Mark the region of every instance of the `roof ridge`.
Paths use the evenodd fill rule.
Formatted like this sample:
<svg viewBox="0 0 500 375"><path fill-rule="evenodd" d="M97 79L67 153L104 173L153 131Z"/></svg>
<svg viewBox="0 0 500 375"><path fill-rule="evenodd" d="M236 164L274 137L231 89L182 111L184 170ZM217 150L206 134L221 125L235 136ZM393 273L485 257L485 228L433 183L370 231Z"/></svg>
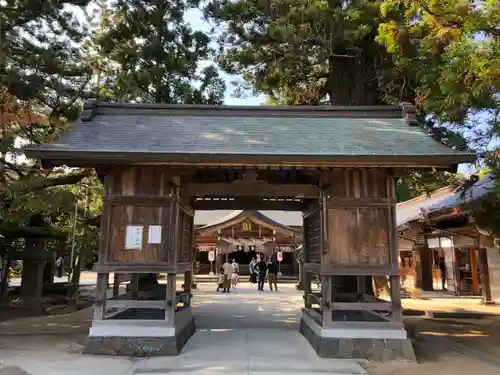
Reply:
<svg viewBox="0 0 500 375"><path fill-rule="evenodd" d="M300 114L309 116L314 115L319 115L335 117L368 118L399 118L405 120L409 126L418 125L418 121L416 117L416 108L410 103L404 102L399 105L345 106L306 106L296 105L274 106L244 106L193 104L160 104L138 103L124 103L102 102L96 99L92 99L85 102L84 109L80 121L87 122L97 115L113 114L116 110L116 114L122 114L126 111L132 111L136 114L140 113L146 115L150 115L152 110L157 115L161 114L173 116L177 116L193 114L192 112L202 112L202 115L240 115L244 114L251 116L257 113L264 115L268 115L274 113L299 115Z"/></svg>
<svg viewBox="0 0 500 375"><path fill-rule="evenodd" d="M199 229L203 229L208 228L219 225L223 223L231 220L239 216L245 212L245 210L234 210L234 211L223 217L214 221L214 222L206 224L198 228Z"/></svg>

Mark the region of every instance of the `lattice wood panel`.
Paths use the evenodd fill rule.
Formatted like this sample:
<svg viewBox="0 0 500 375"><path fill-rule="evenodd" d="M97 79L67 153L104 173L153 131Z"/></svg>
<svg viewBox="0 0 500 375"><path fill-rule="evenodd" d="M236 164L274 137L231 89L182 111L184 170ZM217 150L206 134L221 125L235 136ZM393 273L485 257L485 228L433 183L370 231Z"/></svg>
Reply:
<svg viewBox="0 0 500 375"><path fill-rule="evenodd" d="M179 256L177 261L185 263L187 262L191 262L192 258L193 246L193 231L194 227L193 222L193 216L185 212L181 211L182 217L182 229L180 241Z"/></svg>
<svg viewBox="0 0 500 375"><path fill-rule="evenodd" d="M304 233L306 248L306 262L317 263L321 262L321 248L320 211L319 204L317 209L304 218Z"/></svg>

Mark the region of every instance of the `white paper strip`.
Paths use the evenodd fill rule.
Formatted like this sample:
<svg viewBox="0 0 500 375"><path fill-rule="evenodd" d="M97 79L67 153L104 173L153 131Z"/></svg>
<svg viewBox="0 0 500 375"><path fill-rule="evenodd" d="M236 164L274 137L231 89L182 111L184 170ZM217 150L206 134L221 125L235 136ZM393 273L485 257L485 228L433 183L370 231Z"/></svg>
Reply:
<svg viewBox="0 0 500 375"><path fill-rule="evenodd" d="M161 244L161 237L162 227L159 225L151 225L153 226L149 226L148 237L148 243L151 244Z"/></svg>

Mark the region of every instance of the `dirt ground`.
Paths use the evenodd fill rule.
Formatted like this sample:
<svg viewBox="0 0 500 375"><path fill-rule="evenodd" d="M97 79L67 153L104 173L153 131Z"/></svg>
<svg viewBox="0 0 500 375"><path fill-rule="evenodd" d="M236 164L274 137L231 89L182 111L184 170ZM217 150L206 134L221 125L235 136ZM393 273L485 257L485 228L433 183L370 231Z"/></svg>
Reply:
<svg viewBox="0 0 500 375"><path fill-rule="evenodd" d="M498 375L500 371L498 365L485 360L474 355L478 351L486 354L487 359L500 359L500 317L483 319L467 320L412 318L405 319L407 325L415 332L415 336L412 340L418 363L367 363L362 366L372 375L420 375L424 374L441 375L471 374L478 375ZM443 338L466 346L474 351L468 355L461 354L439 340Z"/></svg>
<svg viewBox="0 0 500 375"><path fill-rule="evenodd" d="M370 375L423 375L427 374L432 375L454 375L463 374L486 375L499 375L500 369L486 365L482 363L468 358L455 353L448 353L446 354L440 354L438 359L428 360L418 364L391 363L377 364L372 363L362 366L368 371Z"/></svg>

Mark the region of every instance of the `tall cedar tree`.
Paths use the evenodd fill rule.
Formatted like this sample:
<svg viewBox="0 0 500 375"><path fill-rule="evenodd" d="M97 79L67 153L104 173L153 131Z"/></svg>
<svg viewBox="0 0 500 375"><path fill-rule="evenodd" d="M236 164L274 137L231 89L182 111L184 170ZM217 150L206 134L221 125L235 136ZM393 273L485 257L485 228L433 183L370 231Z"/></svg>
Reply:
<svg viewBox="0 0 500 375"><path fill-rule="evenodd" d="M391 22L405 22L404 11L396 10L389 13L382 8L382 1L299 0L211 0L205 8L205 15L226 28L219 38L220 51L219 58L220 64L227 72L243 74L248 88L268 95L270 103L296 105L363 105L396 104L402 101L408 101L419 105L421 123L429 134L443 143L458 149L466 150L467 144L461 134L443 126L439 126L417 99L418 71L410 66L398 70L390 50L378 39L379 31L391 16ZM402 201L450 183L450 175L440 172L410 173L398 182L398 199Z"/></svg>
<svg viewBox="0 0 500 375"><path fill-rule="evenodd" d="M169 0L114 0L109 7L103 1L100 5L100 25L95 31L90 48L94 57L93 64L98 76L99 97L103 100L177 104L219 104L223 102L225 85L214 66L209 65L202 69L200 62L211 58L210 38L205 32L194 31L184 19L186 12L198 5L198 1L186 0L179 1Z"/></svg>
<svg viewBox="0 0 500 375"><path fill-rule="evenodd" d="M204 10L207 16L228 26L220 38L221 54L220 59L223 67L231 73L243 73L251 88L267 94L285 104L311 104L328 103L332 105L367 105L383 103L383 94L380 88L379 80L382 73L390 64L390 59L380 45L374 41L380 21L379 8L376 3L363 1L349 2L334 0L325 1L297 0L279 0L275 1L259 0L212 0Z"/></svg>
<svg viewBox="0 0 500 375"><path fill-rule="evenodd" d="M252 90L267 94L273 103L297 105L366 105L393 104L403 101L416 102L416 89L418 78L414 69L396 70L393 57L384 45L377 40L379 29L386 20L387 15L381 8L384 2L380 1L302 0L211 0L205 9L206 16L227 27L219 38L220 50L220 63L227 72L243 74L247 84ZM425 191L430 180L437 187L448 183L448 176L442 173L408 174L398 184L398 197L402 201ZM435 124L420 107L420 119L427 131L438 140L458 148L465 148L465 142L461 136ZM390 14L397 21L404 19L405 13L396 11ZM367 290L371 290L371 278L366 278ZM337 281L338 285L354 285L356 283ZM377 288L383 288L383 281L378 279Z"/></svg>

